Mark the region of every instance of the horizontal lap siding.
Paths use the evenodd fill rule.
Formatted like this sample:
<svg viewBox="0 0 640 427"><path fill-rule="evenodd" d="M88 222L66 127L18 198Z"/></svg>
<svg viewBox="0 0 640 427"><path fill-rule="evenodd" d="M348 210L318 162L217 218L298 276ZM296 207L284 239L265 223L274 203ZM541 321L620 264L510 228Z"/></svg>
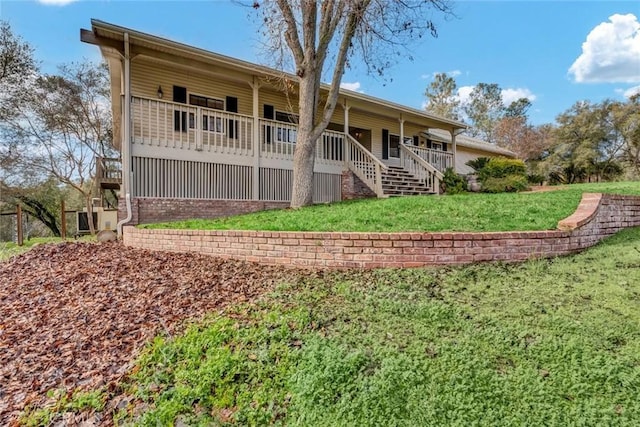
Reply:
<svg viewBox="0 0 640 427"><path fill-rule="evenodd" d="M353 127L371 130L371 151L377 158L382 159L382 129L387 129L394 134L399 134L399 129L400 123L396 120L390 118L377 115L364 113L360 111L355 111L351 110L349 116L349 123L350 127Z"/></svg>
<svg viewBox="0 0 640 427"><path fill-rule="evenodd" d="M455 169L457 173L465 174L469 174L474 173L474 169L466 165L467 161L474 160L480 157L494 157L499 155L483 151L476 150L458 145L456 148Z"/></svg>
<svg viewBox="0 0 640 427"><path fill-rule="evenodd" d="M219 77L215 77L193 70L186 71L178 67L172 67L165 63L158 63L143 57L139 57L132 60L131 82L133 95L153 98L157 98L157 90L160 85L164 93L163 99L169 101L173 100L173 85L186 87L188 92L213 98L225 100L227 96L237 97L238 101L238 114L252 115L252 91L249 84L223 80Z"/></svg>

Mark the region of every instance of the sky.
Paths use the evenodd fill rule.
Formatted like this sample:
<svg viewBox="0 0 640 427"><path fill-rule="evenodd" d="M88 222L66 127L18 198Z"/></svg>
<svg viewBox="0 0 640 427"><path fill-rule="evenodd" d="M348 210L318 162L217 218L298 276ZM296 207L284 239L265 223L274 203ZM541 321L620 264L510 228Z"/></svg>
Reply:
<svg viewBox="0 0 640 427"><path fill-rule="evenodd" d="M342 77L344 87L415 108L423 108L426 101L424 92L436 72L446 72L455 78L459 88L459 98L465 99L477 83L496 83L502 88L505 104L523 96L531 100L530 120L534 124L552 123L558 115L580 100L599 102L607 98L621 100L640 90L640 1L458 1L453 3L455 16L431 15L438 30L438 38L426 37L407 47L402 58L387 71L384 79L368 75L365 68L357 64ZM54 73L60 64L87 59L100 60L99 48L80 42L80 28L90 29L93 18L252 62L272 66L263 54L258 21L253 10L230 1L22 0L0 0L0 19L9 22L14 32L33 46L43 72Z"/></svg>

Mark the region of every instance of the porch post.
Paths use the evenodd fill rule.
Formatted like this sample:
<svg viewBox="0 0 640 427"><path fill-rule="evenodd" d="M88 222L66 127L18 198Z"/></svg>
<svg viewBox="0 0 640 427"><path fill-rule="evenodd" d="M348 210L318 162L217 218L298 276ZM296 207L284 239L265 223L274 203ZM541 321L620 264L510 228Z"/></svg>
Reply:
<svg viewBox="0 0 640 427"><path fill-rule="evenodd" d="M258 201L260 197L259 192L260 153L261 149L259 115L259 89L261 85L256 76L254 76L250 85L252 89L252 105L253 127L252 137L253 159L252 193L252 199Z"/></svg>
<svg viewBox="0 0 640 427"><path fill-rule="evenodd" d="M452 129L450 132L451 137L452 151L452 163L451 167L455 170L456 170L456 150L457 152L456 139L457 134L456 130Z"/></svg>
<svg viewBox="0 0 640 427"><path fill-rule="evenodd" d="M400 158L401 166L404 167L404 153L402 149L401 148L402 144L404 144L404 125L405 119L404 121L403 117L401 113L399 120L398 118L400 125L400 137L399 145L398 149L399 149Z"/></svg>
<svg viewBox="0 0 640 427"><path fill-rule="evenodd" d="M346 97L342 105L344 110L344 135L345 141L342 145L343 149L343 168L346 169L346 162L348 161L347 156L347 141L349 133L349 111L351 107L349 106Z"/></svg>

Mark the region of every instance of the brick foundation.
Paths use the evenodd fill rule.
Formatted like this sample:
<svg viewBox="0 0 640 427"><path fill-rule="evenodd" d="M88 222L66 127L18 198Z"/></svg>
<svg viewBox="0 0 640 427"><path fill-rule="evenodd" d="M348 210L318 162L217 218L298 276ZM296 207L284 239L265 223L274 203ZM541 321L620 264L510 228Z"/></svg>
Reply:
<svg viewBox="0 0 640 427"><path fill-rule="evenodd" d="M376 197L376 193L369 188L366 184L351 171L347 170L348 171L343 171L341 180L342 188L342 200L347 200L367 198Z"/></svg>
<svg viewBox="0 0 640 427"><path fill-rule="evenodd" d="M515 262L533 258L547 258L578 252L627 227L640 226L640 197L596 194L585 194L576 212L558 224L558 230L514 232L377 233L222 231L180 230L150 230L128 227L124 228L124 245L142 248L183 252L198 252L223 257L262 263L327 268L348 268L419 267L438 265L456 265L489 261Z"/></svg>
<svg viewBox="0 0 640 427"><path fill-rule="evenodd" d="M186 199L141 198L133 198L132 203L132 220L126 225L133 225L149 223L182 220L197 218L217 218L271 209L282 209L289 206L288 202L243 201L237 200ZM126 208L124 200L120 198L118 210L119 221L126 217Z"/></svg>

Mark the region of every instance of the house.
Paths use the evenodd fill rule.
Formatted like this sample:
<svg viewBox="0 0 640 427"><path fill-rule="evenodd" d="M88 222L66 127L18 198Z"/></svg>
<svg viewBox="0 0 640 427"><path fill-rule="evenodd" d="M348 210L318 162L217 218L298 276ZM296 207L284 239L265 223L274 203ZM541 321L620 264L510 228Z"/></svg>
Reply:
<svg viewBox="0 0 640 427"><path fill-rule="evenodd" d="M119 222L137 223L198 217L214 217L287 206L291 196L293 156L297 137L296 116L297 97L295 76L269 68L93 19L91 30L81 30L81 41L99 46L109 65L114 123L114 146L120 150L123 170L119 204ZM457 158L496 155L489 147L458 143L459 135L467 127L464 123L435 116L423 111L343 89L331 123L317 144L314 174L314 202L328 202L355 197L438 193L443 170L459 164ZM328 85L320 92L326 96ZM105 180L105 185L113 186L113 182Z"/></svg>

